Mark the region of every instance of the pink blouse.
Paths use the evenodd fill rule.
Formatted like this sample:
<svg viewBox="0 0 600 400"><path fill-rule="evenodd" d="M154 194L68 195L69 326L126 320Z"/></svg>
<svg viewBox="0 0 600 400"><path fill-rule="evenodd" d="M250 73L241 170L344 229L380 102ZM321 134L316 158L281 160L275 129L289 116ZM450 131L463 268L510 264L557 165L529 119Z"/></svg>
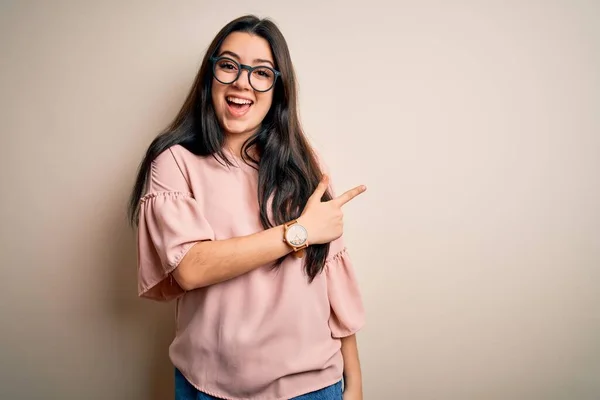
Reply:
<svg viewBox="0 0 600 400"><path fill-rule="evenodd" d="M332 242L324 271L309 284L303 270L302 260L289 255L278 270L266 265L228 281L187 292L182 290L171 275L188 250L200 241L225 239L261 232L257 194L258 172L235 157L236 167L223 166L211 156L203 157L195 155L178 144L165 151L153 162L146 192L142 199L138 235L138 288L140 296L161 301L176 299L176 335L169 349L170 359L192 385L202 392L224 399L285 400L334 384L342 378L343 368L340 338L356 333L364 324L364 310L355 274L342 238Z"/></svg>

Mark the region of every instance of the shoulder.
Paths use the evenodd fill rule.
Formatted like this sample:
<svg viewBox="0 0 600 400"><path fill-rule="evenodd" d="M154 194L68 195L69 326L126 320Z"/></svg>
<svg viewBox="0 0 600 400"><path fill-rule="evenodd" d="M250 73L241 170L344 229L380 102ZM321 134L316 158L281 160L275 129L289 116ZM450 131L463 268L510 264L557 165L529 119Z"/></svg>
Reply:
<svg viewBox="0 0 600 400"><path fill-rule="evenodd" d="M199 156L193 153L182 145L178 144L177 144L168 148L168 149L174 157L182 159L194 159L199 157Z"/></svg>
<svg viewBox="0 0 600 400"><path fill-rule="evenodd" d="M152 161L150 169L150 182L149 191L174 191L189 192L189 181L188 166L191 160L198 157L180 145L174 145L164 150Z"/></svg>
<svg viewBox="0 0 600 400"><path fill-rule="evenodd" d="M153 164L158 166L161 165L168 165L173 164L184 165L195 159L199 157L191 152L181 145L177 144L170 147L161 152L153 161Z"/></svg>
<svg viewBox="0 0 600 400"><path fill-rule="evenodd" d="M181 174L181 170L180 166L182 159L179 155L180 150L175 148L179 145L168 148L164 150L156 157L154 159L151 164L151 174L153 179L159 176L165 177L170 175L175 176Z"/></svg>
<svg viewBox="0 0 600 400"><path fill-rule="evenodd" d="M196 168L200 162L200 164L206 161L207 157L195 154L181 145L177 144L170 147L161 152L153 161L152 165L154 169L165 169L174 172L178 171L185 176L186 175L190 165L194 165Z"/></svg>

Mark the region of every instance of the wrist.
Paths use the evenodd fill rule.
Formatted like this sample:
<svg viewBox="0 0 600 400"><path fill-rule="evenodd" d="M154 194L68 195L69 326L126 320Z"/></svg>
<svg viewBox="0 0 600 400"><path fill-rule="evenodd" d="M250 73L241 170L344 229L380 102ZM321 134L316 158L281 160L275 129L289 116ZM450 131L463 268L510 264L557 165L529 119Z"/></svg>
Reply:
<svg viewBox="0 0 600 400"><path fill-rule="evenodd" d="M304 215L302 215L296 219L299 225L303 226L305 228L307 235L307 241L308 245L312 244L314 243L313 238L314 240L314 233L311 228L309 222Z"/></svg>
<svg viewBox="0 0 600 400"><path fill-rule="evenodd" d="M291 253L292 251L293 253L293 248L289 245L285 239L285 231L286 229L284 224L277 226L278 231L277 231L280 238L283 238L282 242L286 249L287 250L286 255Z"/></svg>
<svg viewBox="0 0 600 400"><path fill-rule="evenodd" d="M304 250L309 246L308 237L308 233L306 228L302 225L298 219L297 219L284 223L284 234L283 241L287 243L287 245L291 247L294 255L298 258L302 258L304 255Z"/></svg>

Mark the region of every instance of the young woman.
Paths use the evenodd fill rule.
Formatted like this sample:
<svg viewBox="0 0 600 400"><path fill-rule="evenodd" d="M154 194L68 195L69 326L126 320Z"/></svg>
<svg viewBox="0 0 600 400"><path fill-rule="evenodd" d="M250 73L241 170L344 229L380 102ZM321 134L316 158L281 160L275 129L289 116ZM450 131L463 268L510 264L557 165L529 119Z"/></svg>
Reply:
<svg viewBox="0 0 600 400"><path fill-rule="evenodd" d="M342 206L366 189L360 186L334 197L324 163L311 148L300 127L297 109L296 81L288 47L282 34L273 22L246 15L227 24L212 41L188 97L173 123L152 142L141 164L130 202L130 219L138 228L138 266L139 296L162 301L176 300L176 335L168 352L175 367L176 399L286 400L291 399L362 400L362 381L355 334L364 324L364 311L354 271L343 241Z"/></svg>

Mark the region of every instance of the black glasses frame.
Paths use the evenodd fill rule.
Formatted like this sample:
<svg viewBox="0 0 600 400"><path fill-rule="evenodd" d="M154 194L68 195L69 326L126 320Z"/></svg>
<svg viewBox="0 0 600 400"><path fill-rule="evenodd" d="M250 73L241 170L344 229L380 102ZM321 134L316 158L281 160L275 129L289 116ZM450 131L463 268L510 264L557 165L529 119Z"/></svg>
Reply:
<svg viewBox="0 0 600 400"><path fill-rule="evenodd" d="M248 81L251 87L255 90L259 92L266 92L270 90L276 85L277 79L281 74L280 72L271 67L262 65L253 67L248 65L242 64L235 60L231 58L223 56L219 57L213 57L209 58L213 64L212 69L213 75L220 83L225 84L231 84L238 80L243 70L248 70ZM274 75L274 79L272 85L268 89L264 90L259 90L255 88L252 84L250 77L254 70L258 69L267 69L271 71ZM226 60L231 62L237 65L238 69L236 77L230 82L223 82L217 78L216 70L217 62L217 61L221 60Z"/></svg>

